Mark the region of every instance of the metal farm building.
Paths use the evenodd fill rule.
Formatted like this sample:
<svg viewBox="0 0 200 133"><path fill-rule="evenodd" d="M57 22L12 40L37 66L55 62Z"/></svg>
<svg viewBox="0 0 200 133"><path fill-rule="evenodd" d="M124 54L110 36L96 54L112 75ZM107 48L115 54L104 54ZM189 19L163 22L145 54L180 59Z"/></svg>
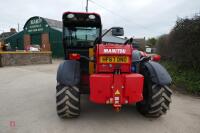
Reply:
<svg viewBox="0 0 200 133"><path fill-rule="evenodd" d="M27 45L38 45L40 46L42 51L52 51L52 56L55 57L62 57L64 56L62 43L62 22L60 21L49 19L37 16L33 16L35 17L31 17L25 24L22 31L15 34L5 39L5 43L10 43L12 49L15 50L24 50Z"/></svg>

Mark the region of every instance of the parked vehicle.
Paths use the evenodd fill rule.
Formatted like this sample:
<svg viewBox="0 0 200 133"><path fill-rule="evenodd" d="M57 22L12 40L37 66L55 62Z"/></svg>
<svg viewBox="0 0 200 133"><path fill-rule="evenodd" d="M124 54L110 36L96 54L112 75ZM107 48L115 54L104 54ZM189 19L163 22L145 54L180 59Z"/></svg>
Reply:
<svg viewBox="0 0 200 133"><path fill-rule="evenodd" d="M63 44L65 56L64 62L60 64L57 73L57 88L56 86L57 93L56 95L57 111L58 116L62 118L69 118L78 117L80 114L80 94L89 94L90 101L99 104L109 104L113 106L114 110L119 111L124 104L131 104L136 103L136 106L139 112L146 116L153 117L158 117L167 112L171 99L172 92L169 86L172 80L168 72L159 63L152 61L150 57L146 56L139 51L134 49L131 43L132 39L130 39L123 44L102 43L102 38L107 32L102 35L102 27L100 15L93 13L65 12L63 15ZM122 36L124 33L123 28L119 27L114 27L110 29L115 36Z"/></svg>

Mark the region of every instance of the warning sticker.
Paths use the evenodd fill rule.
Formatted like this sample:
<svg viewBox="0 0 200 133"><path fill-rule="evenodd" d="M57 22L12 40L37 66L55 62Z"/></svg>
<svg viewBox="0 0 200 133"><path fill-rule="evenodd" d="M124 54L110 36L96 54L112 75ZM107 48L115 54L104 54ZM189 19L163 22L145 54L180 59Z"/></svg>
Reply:
<svg viewBox="0 0 200 133"><path fill-rule="evenodd" d="M119 90L116 90L115 95L119 95L120 94Z"/></svg>

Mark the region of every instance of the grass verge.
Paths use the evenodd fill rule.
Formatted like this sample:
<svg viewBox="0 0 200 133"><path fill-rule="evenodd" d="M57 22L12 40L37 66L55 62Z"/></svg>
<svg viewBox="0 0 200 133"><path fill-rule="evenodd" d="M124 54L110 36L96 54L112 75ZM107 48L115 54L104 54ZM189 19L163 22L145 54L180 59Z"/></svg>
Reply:
<svg viewBox="0 0 200 133"><path fill-rule="evenodd" d="M174 86L178 89L186 90L187 92L195 94L200 95L200 72L198 72L193 69L185 69L180 66L178 66L175 62L167 61L162 61L161 64L167 69L171 76L173 80L173 82L172 82Z"/></svg>

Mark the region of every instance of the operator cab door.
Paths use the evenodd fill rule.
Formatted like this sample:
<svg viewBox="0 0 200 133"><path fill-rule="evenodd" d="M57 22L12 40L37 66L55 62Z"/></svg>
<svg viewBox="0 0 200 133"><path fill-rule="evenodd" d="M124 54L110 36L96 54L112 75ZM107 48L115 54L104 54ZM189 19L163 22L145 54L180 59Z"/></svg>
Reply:
<svg viewBox="0 0 200 133"><path fill-rule="evenodd" d="M69 12L65 12L63 16L63 40L65 56L65 59L68 59L70 53L76 53L81 55L82 56L89 57L89 50L90 48L94 48L94 41L101 36L101 20L99 15L94 13L83 13ZM89 61L83 58L81 58L80 61L80 65L82 78L85 79L89 82ZM87 78L83 78L83 77L85 77Z"/></svg>
<svg viewBox="0 0 200 133"><path fill-rule="evenodd" d="M94 43L95 39L99 36L100 30L99 28L93 27L67 27L63 29L65 33L64 39L66 47L66 51L68 55L71 53L76 53L81 55L82 56L89 57L89 49L94 47ZM86 74L89 74L89 61L83 58L80 59L80 60L82 72Z"/></svg>

